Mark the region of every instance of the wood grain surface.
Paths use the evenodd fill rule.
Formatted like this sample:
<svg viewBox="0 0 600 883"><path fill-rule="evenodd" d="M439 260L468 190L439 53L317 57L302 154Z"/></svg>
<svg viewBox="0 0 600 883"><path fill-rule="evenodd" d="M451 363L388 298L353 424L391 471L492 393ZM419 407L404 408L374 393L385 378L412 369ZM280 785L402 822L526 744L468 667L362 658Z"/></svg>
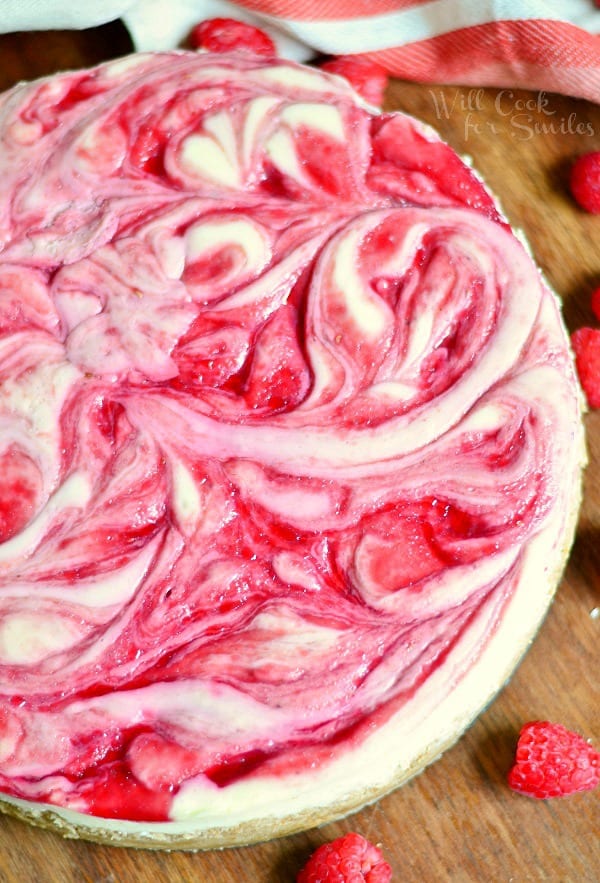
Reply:
<svg viewBox="0 0 600 883"><path fill-rule="evenodd" d="M9 818L0 818L0 883L234 883L290 883L315 846L353 829L382 845L398 883L456 881L595 883L600 880L600 790L553 801L536 801L511 793L505 782L511 764L517 732L524 721L534 718L552 718L589 736L600 746L600 694L598 678L600 620L591 612L600 608L600 411L586 416L590 463L585 477L584 500L575 545L555 602L533 646L510 683L464 737L443 758L403 788L356 815L319 829L252 847L205 853L158 853L103 847L63 839ZM537 260L564 303L565 320L570 330L594 322L588 301L591 290L600 283L600 218L582 214L570 200L566 184L569 166L576 155L600 147L600 106L559 96L503 90L418 85L394 82L389 89L385 107L405 110L431 123L459 152L473 155L476 167L498 195L511 222L525 231ZM5 35L0 37L0 90L16 82L60 70L85 66L129 51L128 37L119 24L83 32Z"/></svg>

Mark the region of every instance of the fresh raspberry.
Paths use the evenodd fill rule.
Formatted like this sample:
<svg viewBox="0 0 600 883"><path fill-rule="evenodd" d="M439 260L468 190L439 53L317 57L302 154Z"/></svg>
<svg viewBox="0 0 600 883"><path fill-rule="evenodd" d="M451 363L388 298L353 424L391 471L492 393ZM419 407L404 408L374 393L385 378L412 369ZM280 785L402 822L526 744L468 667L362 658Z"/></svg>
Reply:
<svg viewBox="0 0 600 883"><path fill-rule="evenodd" d="M350 833L318 848L297 876L297 883L390 883L392 870L379 849L357 833Z"/></svg>
<svg viewBox="0 0 600 883"><path fill-rule="evenodd" d="M575 355L575 362L581 385L585 394L590 408L600 408L600 329L582 327L574 332L570 338Z"/></svg>
<svg viewBox="0 0 600 883"><path fill-rule="evenodd" d="M596 318L600 321L600 287L598 287L592 292L591 299L591 307L594 314Z"/></svg>
<svg viewBox="0 0 600 883"><path fill-rule="evenodd" d="M275 45L271 38L262 30L246 23L230 18L214 18L203 21L194 27L190 34L189 41L193 49L203 49L219 53L240 51L253 53L257 55L272 56L277 54Z"/></svg>
<svg viewBox="0 0 600 883"><path fill-rule="evenodd" d="M571 192L576 202L588 212L595 214L600 213L600 152L590 152L579 157L571 167L570 182Z"/></svg>
<svg viewBox="0 0 600 883"><path fill-rule="evenodd" d="M560 725L545 721L534 721L524 725L520 734L516 751L516 762L509 774L508 781L512 789L532 797L543 798L562 796L581 791L593 789L600 781L600 755L584 738Z"/></svg>
<svg viewBox="0 0 600 883"><path fill-rule="evenodd" d="M372 105L379 106L383 103L384 93L388 83L388 76L386 70L376 63L359 57L351 56L340 56L323 64L320 69L343 77L350 83L358 94Z"/></svg>

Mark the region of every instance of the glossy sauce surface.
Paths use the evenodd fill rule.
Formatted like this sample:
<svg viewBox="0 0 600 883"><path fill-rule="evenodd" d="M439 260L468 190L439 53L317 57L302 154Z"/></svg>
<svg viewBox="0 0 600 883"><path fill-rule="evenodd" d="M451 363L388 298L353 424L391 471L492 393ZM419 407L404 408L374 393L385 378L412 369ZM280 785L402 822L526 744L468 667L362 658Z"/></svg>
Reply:
<svg viewBox="0 0 600 883"><path fill-rule="evenodd" d="M305 68L245 58L172 54L140 57L12 90L0 102L0 173L6 189L0 204L0 690L2 694L1 787L7 793L105 817L158 820L174 817L174 800L189 781L209 794L243 778L292 774L341 755L379 726L443 666L450 647L464 640L481 609L493 610L489 630L517 585L522 554L551 511L574 407L572 370L553 298L477 178L429 129L402 115L377 115L360 105L342 83ZM482 639L478 630L471 656L476 659Z"/></svg>

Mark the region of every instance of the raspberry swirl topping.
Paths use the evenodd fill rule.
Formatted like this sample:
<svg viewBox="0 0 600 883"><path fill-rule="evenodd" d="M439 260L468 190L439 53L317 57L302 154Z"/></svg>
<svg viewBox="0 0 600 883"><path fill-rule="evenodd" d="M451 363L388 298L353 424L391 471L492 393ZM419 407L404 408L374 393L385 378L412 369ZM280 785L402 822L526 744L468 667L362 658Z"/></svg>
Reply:
<svg viewBox="0 0 600 883"><path fill-rule="evenodd" d="M554 300L478 179L432 131L404 115L375 115L340 81L318 71L254 56L144 55L13 89L0 102L0 465L0 788L8 794L104 817L161 821L186 813L186 793L214 795L242 780L293 773L330 762L382 725L444 667L450 649L462 641L472 663L515 589L531 538L541 533L562 492L561 471L577 406L570 363ZM443 681L449 691L463 674L453 666Z"/></svg>

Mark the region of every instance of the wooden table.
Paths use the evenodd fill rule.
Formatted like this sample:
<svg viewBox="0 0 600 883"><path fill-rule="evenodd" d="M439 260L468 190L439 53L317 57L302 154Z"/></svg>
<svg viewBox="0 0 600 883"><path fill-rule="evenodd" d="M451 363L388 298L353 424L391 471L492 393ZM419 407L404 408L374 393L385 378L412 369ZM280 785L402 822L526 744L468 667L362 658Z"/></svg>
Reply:
<svg viewBox="0 0 600 883"><path fill-rule="evenodd" d="M446 881L592 883L600 881L600 790L553 801L536 801L511 793L505 782L520 724L531 718L552 718L593 738L600 745L600 696L598 675L600 620L591 614L600 607L600 411L586 418L590 459L577 539L555 603L530 652L505 690L445 757L402 789L344 821L266 844L222 852L169 854L103 847L70 841L7 818L0 819L0 883L192 883L290 883L315 846L352 829L382 844L398 883ZM589 304L590 291L600 283L600 218L582 214L569 199L566 183L569 164L577 154L600 147L600 107L554 95L395 83L389 89L386 107L407 110L433 124L458 151L476 156L476 166L501 199L510 220L525 231L539 264L563 299L568 329L594 323ZM90 64L129 51L128 37L119 24L83 32L0 36L0 89L8 87L17 80Z"/></svg>

